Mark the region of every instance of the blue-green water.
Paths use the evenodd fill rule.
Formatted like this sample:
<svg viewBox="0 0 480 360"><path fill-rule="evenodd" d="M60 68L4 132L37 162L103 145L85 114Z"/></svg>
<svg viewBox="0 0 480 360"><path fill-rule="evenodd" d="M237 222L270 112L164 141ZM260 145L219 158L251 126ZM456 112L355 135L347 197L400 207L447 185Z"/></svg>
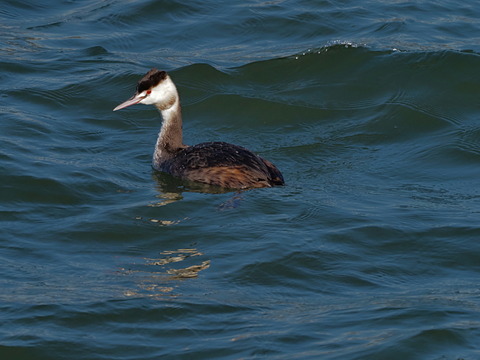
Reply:
<svg viewBox="0 0 480 360"><path fill-rule="evenodd" d="M229 1L30 1L10 0L0 7L0 172L2 179L0 198L0 359L393 359L470 360L480 358L480 24L480 4L451 1ZM151 67L167 70L177 84L183 104L185 142L225 141L245 146L275 163L284 172L286 187L219 194L193 192L174 179L153 173L150 162L160 122L156 109L139 105L115 114L112 109L132 94L137 80Z"/></svg>

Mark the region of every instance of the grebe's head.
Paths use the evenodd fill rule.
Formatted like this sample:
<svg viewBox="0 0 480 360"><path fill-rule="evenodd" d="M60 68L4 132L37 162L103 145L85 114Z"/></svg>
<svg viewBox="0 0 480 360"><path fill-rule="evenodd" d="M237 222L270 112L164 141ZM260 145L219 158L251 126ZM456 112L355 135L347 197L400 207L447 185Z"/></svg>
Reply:
<svg viewBox="0 0 480 360"><path fill-rule="evenodd" d="M159 110L164 110L168 109L177 101L178 95L176 88L173 82L165 71L160 71L154 68L153 68L138 82L135 94L131 98L114 108L113 111L119 110L132 105L140 103L142 104L149 105L154 104Z"/></svg>

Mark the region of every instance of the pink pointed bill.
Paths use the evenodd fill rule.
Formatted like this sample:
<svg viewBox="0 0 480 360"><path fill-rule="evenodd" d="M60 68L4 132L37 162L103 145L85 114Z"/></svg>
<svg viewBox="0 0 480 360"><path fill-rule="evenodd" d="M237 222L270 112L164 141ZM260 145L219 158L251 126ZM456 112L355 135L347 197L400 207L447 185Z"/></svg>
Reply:
<svg viewBox="0 0 480 360"><path fill-rule="evenodd" d="M140 96L138 93L137 95L135 95L131 98L122 103L113 109L113 111L116 111L127 107L133 105L137 104L145 98L144 96Z"/></svg>

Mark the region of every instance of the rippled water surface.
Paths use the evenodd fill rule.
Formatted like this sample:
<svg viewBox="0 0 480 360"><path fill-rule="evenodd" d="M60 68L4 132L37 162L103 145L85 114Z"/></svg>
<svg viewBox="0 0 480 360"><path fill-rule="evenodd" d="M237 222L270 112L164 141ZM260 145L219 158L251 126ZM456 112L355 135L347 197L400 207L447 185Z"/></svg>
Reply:
<svg viewBox="0 0 480 360"><path fill-rule="evenodd" d="M0 8L0 170L2 181L0 196L0 358L7 359L390 359L472 360L480 358L480 46L480 4L451 1L209 1L7 1ZM275 163L283 172L287 186L228 193L203 192L168 176L154 173L149 165L161 118L154 108L140 105L115 113L111 109L132 95L137 80L152 67L168 70L177 85L183 104L184 142L225 141L245 146Z"/></svg>

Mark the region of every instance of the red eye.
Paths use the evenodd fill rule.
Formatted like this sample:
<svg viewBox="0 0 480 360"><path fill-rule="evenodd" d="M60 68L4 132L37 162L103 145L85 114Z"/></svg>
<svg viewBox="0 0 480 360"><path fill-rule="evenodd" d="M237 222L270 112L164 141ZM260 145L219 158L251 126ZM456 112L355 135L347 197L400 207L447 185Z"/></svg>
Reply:
<svg viewBox="0 0 480 360"><path fill-rule="evenodd" d="M151 90L147 90L146 94L147 92L147 95L151 94Z"/></svg>

